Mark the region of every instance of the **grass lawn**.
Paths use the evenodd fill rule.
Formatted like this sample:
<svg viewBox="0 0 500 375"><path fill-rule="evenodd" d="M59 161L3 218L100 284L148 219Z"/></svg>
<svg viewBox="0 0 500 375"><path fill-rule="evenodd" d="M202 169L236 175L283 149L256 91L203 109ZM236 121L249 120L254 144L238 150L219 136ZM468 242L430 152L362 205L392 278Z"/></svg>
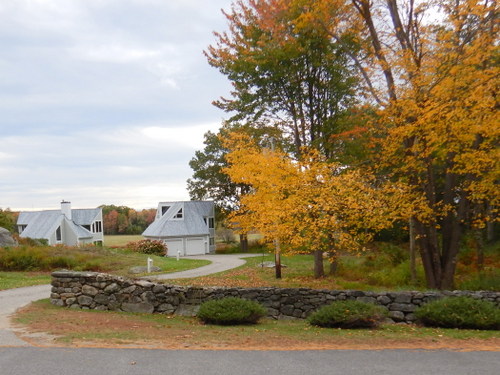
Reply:
<svg viewBox="0 0 500 375"><path fill-rule="evenodd" d="M135 277L143 275L130 275L129 268L136 266L146 266L148 255L134 252L126 249L100 247L96 246L80 247L45 246L41 247L27 248L20 247L7 250L0 249L0 257L9 260L10 264L28 265L32 270L37 269L37 272L0 272L0 289L6 289L30 285L44 284L50 282L50 272L59 269L70 269L80 271L96 271L109 273L122 276ZM171 258L149 255L153 260L153 265L161 268L161 273L177 272L200 267L211 263L205 260L183 259L178 260Z"/></svg>
<svg viewBox="0 0 500 375"><path fill-rule="evenodd" d="M484 350L498 350L500 343L499 331L485 331L425 328L412 325L385 325L377 329L363 330L328 329L309 326L307 322L302 320L278 320L265 319L257 325L227 326L204 325L195 318L154 314L138 314L66 309L53 306L46 300L42 300L25 307L16 314L14 322L31 332L44 332L56 337L49 340L39 335L28 339L39 345L67 346L132 347L181 349L237 349L262 350L327 349L369 349L402 348Z"/></svg>
<svg viewBox="0 0 500 375"><path fill-rule="evenodd" d="M51 280L49 273L29 272L0 272L0 290L10 289L15 288L29 286L45 284L49 284Z"/></svg>

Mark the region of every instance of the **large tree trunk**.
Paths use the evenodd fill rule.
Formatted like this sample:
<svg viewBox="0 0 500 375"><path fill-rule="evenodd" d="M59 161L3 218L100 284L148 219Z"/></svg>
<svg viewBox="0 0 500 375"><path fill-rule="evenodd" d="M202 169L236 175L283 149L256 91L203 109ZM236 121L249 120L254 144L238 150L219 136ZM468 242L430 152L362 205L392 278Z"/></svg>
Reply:
<svg viewBox="0 0 500 375"><path fill-rule="evenodd" d="M314 253L314 274L315 278L320 278L325 276L323 264L323 251L321 250L315 250Z"/></svg>

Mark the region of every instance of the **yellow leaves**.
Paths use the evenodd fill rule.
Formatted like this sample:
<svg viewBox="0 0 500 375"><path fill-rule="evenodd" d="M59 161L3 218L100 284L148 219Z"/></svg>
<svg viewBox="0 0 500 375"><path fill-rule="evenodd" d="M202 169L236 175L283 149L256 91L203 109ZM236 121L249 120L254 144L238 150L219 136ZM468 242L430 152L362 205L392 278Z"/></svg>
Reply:
<svg viewBox="0 0 500 375"><path fill-rule="evenodd" d="M345 170L339 165L327 162L316 150L303 149L301 160L292 160L289 156L278 150L261 149L245 134L231 133L223 143L232 151L226 156L230 166L225 172L235 181L244 181L252 186L252 192L241 197L241 209L232 216L245 231L256 229L265 236L279 239L287 251L293 248L306 252L313 250L332 251L333 248L354 252L360 250L360 244L370 240L374 230L387 227L398 217L398 213L392 208L392 197L400 198L403 187L387 189L374 188L374 182L371 177L356 171Z"/></svg>

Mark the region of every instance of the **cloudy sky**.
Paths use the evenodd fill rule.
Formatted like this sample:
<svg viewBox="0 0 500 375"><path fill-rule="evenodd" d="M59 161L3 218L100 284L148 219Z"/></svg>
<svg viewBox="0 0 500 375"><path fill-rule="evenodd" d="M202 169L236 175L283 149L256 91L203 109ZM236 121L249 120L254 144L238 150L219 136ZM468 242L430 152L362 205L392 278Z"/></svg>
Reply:
<svg viewBox="0 0 500 375"><path fill-rule="evenodd" d="M230 8L230 0L0 0L0 208L18 210L28 209L57 208L61 200L70 200L75 208L95 207L102 204L126 205L137 209L155 207L160 200L187 200L186 179L193 174L188 164L195 151L203 147L203 133L220 127L224 113L211 105L211 101L229 92L229 84L223 75L208 65L202 52L214 39L212 31L225 29L226 22L220 10Z"/></svg>

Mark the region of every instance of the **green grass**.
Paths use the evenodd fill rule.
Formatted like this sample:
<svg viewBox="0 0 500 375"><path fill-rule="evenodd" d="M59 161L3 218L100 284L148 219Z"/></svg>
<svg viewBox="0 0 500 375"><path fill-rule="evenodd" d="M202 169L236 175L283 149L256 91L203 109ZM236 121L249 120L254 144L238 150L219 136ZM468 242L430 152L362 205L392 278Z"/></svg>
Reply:
<svg viewBox="0 0 500 375"><path fill-rule="evenodd" d="M79 271L93 271L104 272L122 276L135 277L142 275L129 275L129 268L136 266L146 266L148 257L153 258L153 265L162 268L157 274L182 271L207 265L211 261L188 259L182 259L178 261L174 258L170 258L144 254L121 248L111 248L95 246L79 247L46 246L32 247L21 247L17 248L0 249L0 264L10 265L10 271L17 270L24 265L30 267L26 271L36 271L36 273L22 272L1 272L0 289L6 289L31 285L43 284L50 281L50 272L61 268ZM29 258L29 262L24 261Z"/></svg>
<svg viewBox="0 0 500 375"><path fill-rule="evenodd" d="M402 346L413 343L427 345L436 342L446 343L447 339L462 340L453 344L459 346L468 344L471 339L474 345L482 346L476 340L483 340L493 346L499 338L499 331L483 331L463 329L428 328L411 325L382 325L376 329L357 330L353 329L323 328L312 326L303 320L281 320L263 319L259 324L251 326L217 326L201 324L196 318L155 314L137 314L90 310L85 311L59 308L50 304L48 300L34 302L29 308L16 313L15 321L26 326L30 330L41 322L47 333L59 336L58 341L67 344L92 341L106 345L125 344L139 345L143 342L150 347L166 343L183 347L194 347L217 348L242 345L250 343L261 348L271 347L284 349L287 345L304 346L342 343L347 346L351 343L366 344L399 342Z"/></svg>
<svg viewBox="0 0 500 375"><path fill-rule="evenodd" d="M25 272L0 272L0 290L4 290L9 289L36 285L49 284L51 279L49 274Z"/></svg>

